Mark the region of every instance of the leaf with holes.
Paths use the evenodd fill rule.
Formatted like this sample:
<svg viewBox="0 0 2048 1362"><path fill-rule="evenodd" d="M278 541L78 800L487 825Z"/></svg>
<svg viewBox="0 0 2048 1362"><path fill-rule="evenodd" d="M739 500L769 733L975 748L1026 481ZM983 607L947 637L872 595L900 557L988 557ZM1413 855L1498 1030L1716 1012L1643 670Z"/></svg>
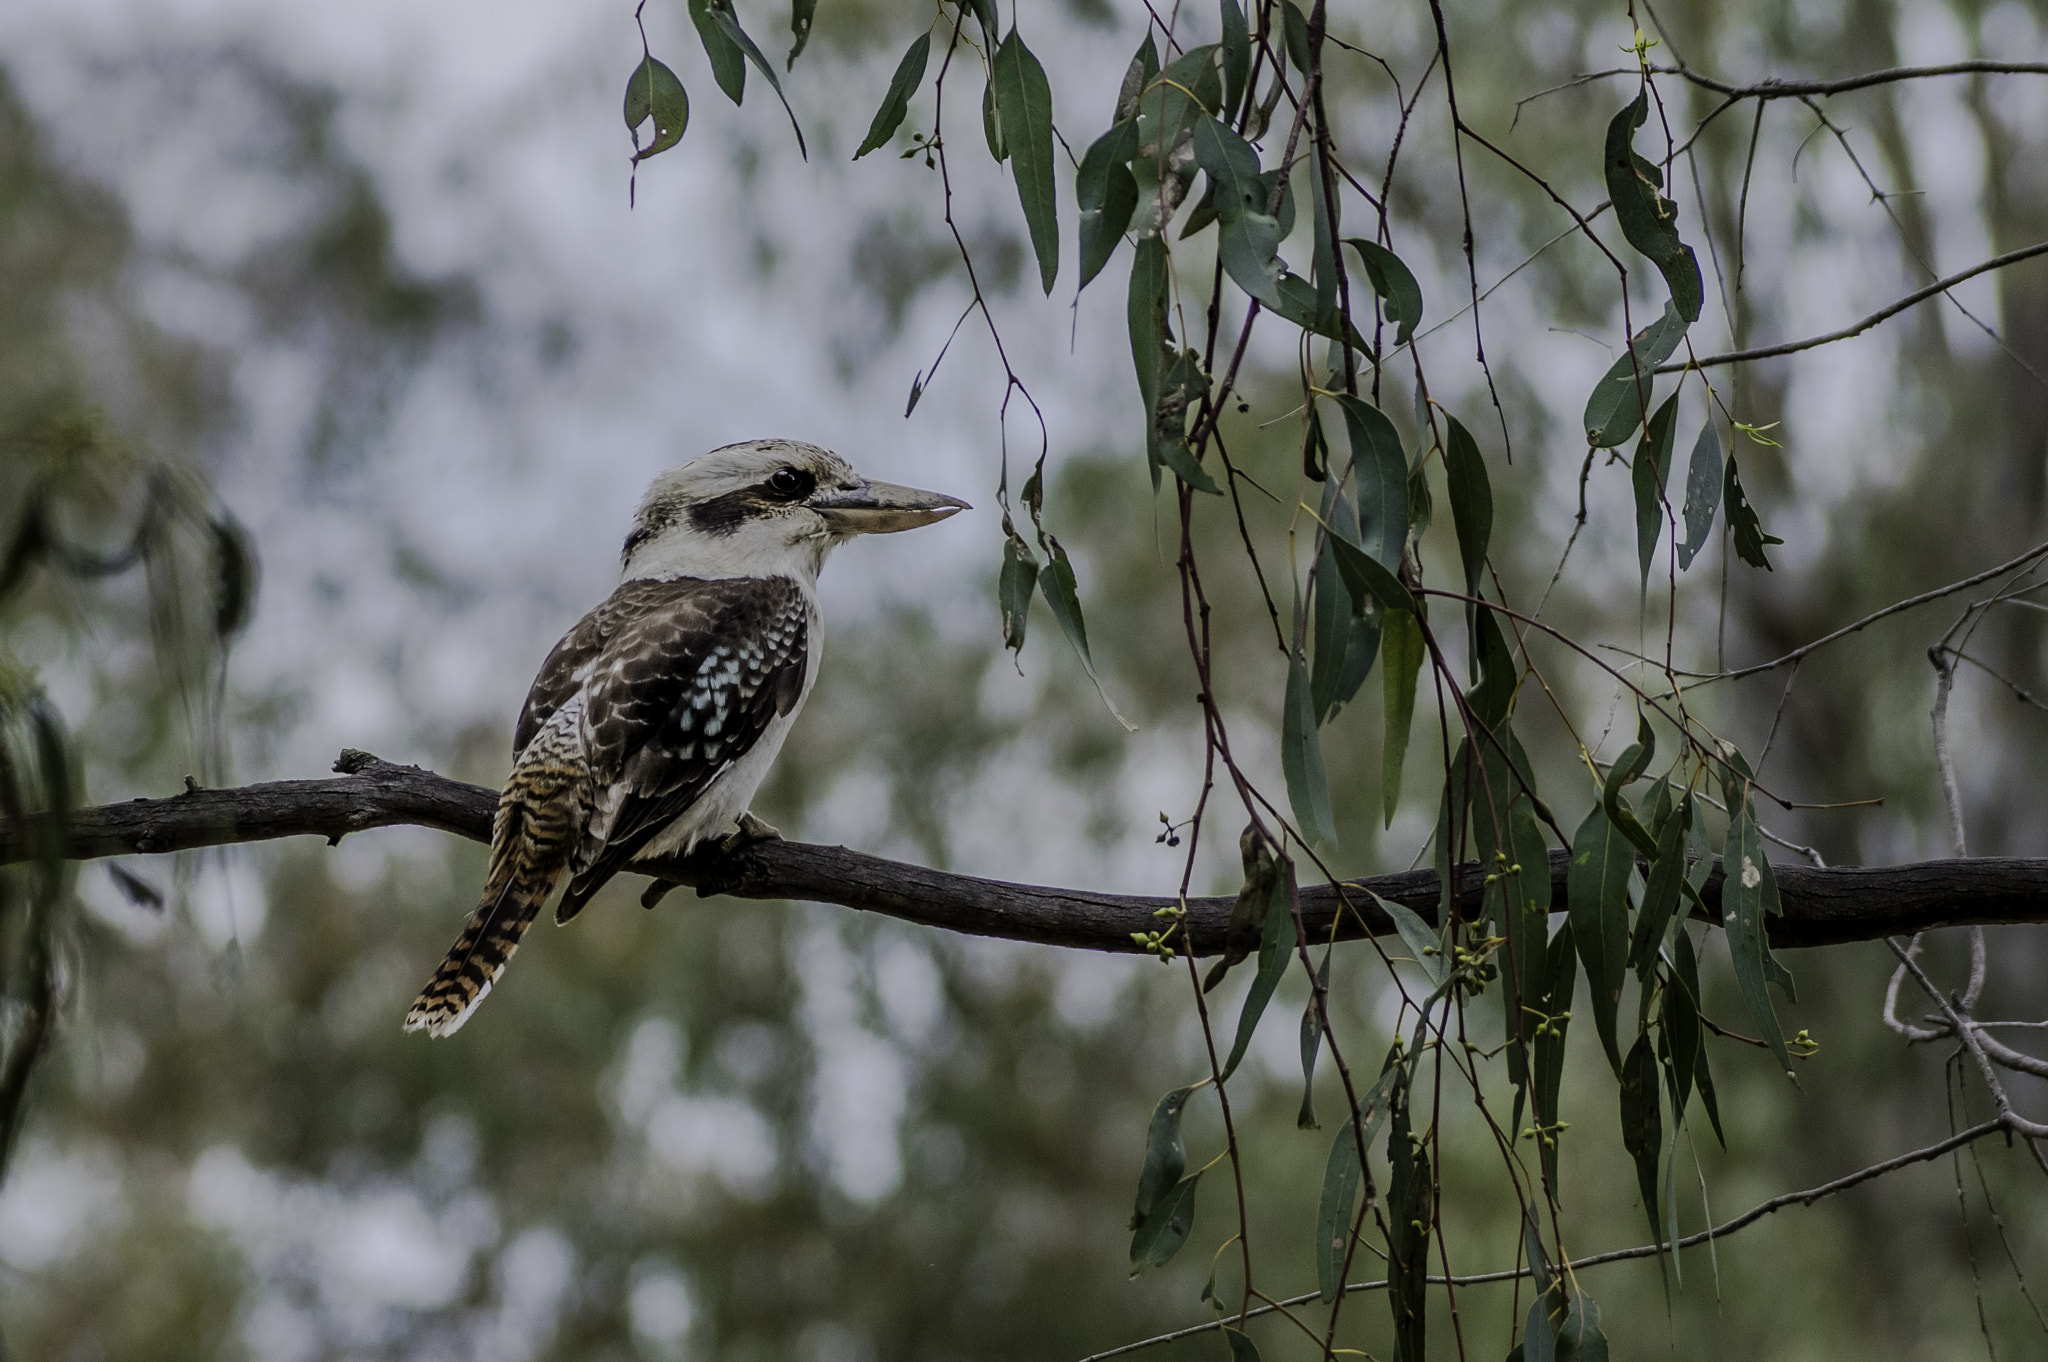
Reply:
<svg viewBox="0 0 2048 1362"><path fill-rule="evenodd" d="M787 58L786 69L793 69L794 63L807 44L811 33L817 0L792 0L791 29L794 41Z"/></svg>
<svg viewBox="0 0 2048 1362"><path fill-rule="evenodd" d="M1044 291L1049 294L1056 278L1059 261L1051 93L1043 67L1014 27L992 58L990 83Z"/></svg>
<svg viewBox="0 0 2048 1362"><path fill-rule="evenodd" d="M1703 302L1703 281L1694 251L1679 238L1676 205L1664 196L1662 171L1635 152L1631 139L1648 117L1648 94L1645 90L1611 120L1606 135L1604 166L1607 185L1618 223L1630 244L1657 265L1670 290L1673 307L1688 322L1698 320Z"/></svg>
<svg viewBox="0 0 2048 1362"><path fill-rule="evenodd" d="M1687 569L1707 542L1722 495L1724 474L1722 456L1716 430L1711 419L1703 425L1689 458L1683 514L1686 531L1685 541L1677 548L1680 569Z"/></svg>
<svg viewBox="0 0 2048 1362"><path fill-rule="evenodd" d="M1783 540L1764 532L1756 512L1749 502L1739 478L1736 461L1731 452L1725 463L1724 502L1737 557L1751 566L1772 570L1765 552L1766 546L1784 544Z"/></svg>
<svg viewBox="0 0 2048 1362"><path fill-rule="evenodd" d="M1036 588L1039 566L1036 556L1020 535L1009 529L997 586L1005 647L1019 653L1025 641L1029 607Z"/></svg>
<svg viewBox="0 0 2048 1362"><path fill-rule="evenodd" d="M1148 1243L1156 1240L1163 1223L1179 1195L1186 1160L1181 1124L1187 1102L1197 1084L1171 1091L1158 1101L1148 1127L1145 1154L1130 1228L1138 1235L1148 1235ZM1139 1263L1139 1240L1133 1239L1132 1262Z"/></svg>
<svg viewBox="0 0 2048 1362"><path fill-rule="evenodd" d="M636 143L633 165L675 146L681 139L688 124L689 106L687 94L681 82L665 64L647 56L629 79L624 99L623 118ZM639 128L651 118L654 124L652 140L646 148L637 147Z"/></svg>
<svg viewBox="0 0 2048 1362"><path fill-rule="evenodd" d="M1729 821L1724 859L1725 877L1722 888L1723 927L1739 991L1762 1038L1783 1071L1791 1075L1789 1056L1766 984L1774 981L1789 993L1789 977L1770 955L1765 920L1768 905L1776 906L1776 886L1763 846L1745 766L1731 768L1725 782Z"/></svg>
<svg viewBox="0 0 2048 1362"><path fill-rule="evenodd" d="M928 64L931 40L929 32L918 36L906 51L896 69L882 103L873 117L868 131L853 158L857 160L888 143L906 116L909 101L920 86Z"/></svg>

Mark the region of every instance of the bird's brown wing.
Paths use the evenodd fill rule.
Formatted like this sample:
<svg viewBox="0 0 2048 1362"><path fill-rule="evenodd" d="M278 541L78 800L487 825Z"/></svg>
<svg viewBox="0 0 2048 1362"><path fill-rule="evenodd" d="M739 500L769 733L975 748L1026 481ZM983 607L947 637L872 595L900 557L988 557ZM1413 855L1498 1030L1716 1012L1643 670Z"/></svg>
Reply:
<svg viewBox="0 0 2048 1362"><path fill-rule="evenodd" d="M573 879L558 908L557 921L565 921L760 740L773 720L793 710L802 695L808 663L809 606L796 584L785 578L670 581L668 598L625 622L610 635L590 672L585 695L586 756L600 805L591 830L601 845Z"/></svg>

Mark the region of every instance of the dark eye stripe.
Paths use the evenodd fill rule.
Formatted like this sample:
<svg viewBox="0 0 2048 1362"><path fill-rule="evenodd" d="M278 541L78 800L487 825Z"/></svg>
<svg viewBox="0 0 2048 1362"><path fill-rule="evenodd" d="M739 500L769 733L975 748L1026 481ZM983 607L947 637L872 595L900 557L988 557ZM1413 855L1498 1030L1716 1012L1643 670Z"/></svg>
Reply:
<svg viewBox="0 0 2048 1362"><path fill-rule="evenodd" d="M759 483L695 504L688 509L692 526L706 533L723 535L734 533L745 520L772 513L779 506L801 501L815 490L817 478L806 470L785 467ZM794 481L784 480L786 485L778 486L776 480L784 474L790 474Z"/></svg>

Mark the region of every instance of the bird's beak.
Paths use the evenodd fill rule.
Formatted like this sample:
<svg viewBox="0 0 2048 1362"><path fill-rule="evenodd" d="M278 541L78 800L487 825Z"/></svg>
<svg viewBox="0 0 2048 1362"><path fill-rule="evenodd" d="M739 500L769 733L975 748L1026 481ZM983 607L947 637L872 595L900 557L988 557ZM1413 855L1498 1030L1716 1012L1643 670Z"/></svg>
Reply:
<svg viewBox="0 0 2048 1362"><path fill-rule="evenodd" d="M826 490L813 496L809 503L838 534L891 533L934 523L970 507L966 502L942 494L879 481L864 480L852 487Z"/></svg>

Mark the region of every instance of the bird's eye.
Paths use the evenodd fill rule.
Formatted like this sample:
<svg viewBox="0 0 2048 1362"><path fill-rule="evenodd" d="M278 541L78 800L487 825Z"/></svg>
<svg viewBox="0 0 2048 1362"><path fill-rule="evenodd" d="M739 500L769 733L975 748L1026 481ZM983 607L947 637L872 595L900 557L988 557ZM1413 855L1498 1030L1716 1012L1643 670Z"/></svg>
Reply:
<svg viewBox="0 0 2048 1362"><path fill-rule="evenodd" d="M774 471L769 480L770 486L778 493L790 496L800 495L804 490L804 480L801 474L793 468L784 467Z"/></svg>

